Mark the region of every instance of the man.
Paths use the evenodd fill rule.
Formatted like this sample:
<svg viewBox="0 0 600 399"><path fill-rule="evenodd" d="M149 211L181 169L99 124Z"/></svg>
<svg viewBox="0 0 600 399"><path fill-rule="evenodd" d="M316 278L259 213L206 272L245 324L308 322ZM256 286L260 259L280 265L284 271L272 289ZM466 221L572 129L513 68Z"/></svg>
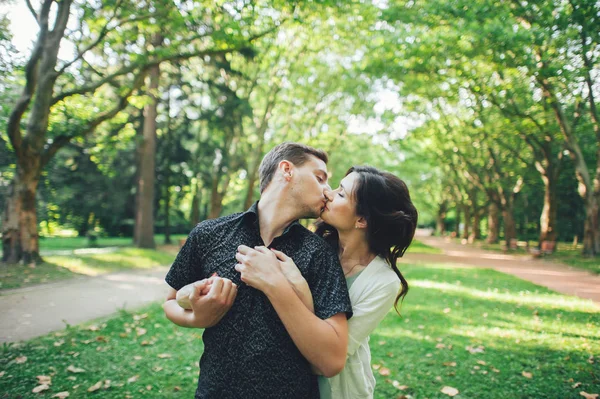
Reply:
<svg viewBox="0 0 600 399"><path fill-rule="evenodd" d="M351 314L351 306L343 274L337 255L325 242L298 223L299 218L318 217L326 202L324 191L327 187L326 153L298 143L283 143L271 150L264 158L259 169L261 199L246 212L201 222L191 233L165 278L171 289L163 307L168 318L180 326L205 329L203 336L205 350L200 361L200 373L195 398L319 398L317 379L310 369L311 363L326 376L333 376L342 370L345 363L347 343L347 319ZM236 268L236 253L239 246L256 247L262 246L282 251L292 258L308 283L314 300L314 313L310 312L296 295L290 295L294 288L284 278L272 279L268 292L259 291L243 282ZM192 310L185 310L176 303L176 291L194 281L194 292L190 296Z"/></svg>

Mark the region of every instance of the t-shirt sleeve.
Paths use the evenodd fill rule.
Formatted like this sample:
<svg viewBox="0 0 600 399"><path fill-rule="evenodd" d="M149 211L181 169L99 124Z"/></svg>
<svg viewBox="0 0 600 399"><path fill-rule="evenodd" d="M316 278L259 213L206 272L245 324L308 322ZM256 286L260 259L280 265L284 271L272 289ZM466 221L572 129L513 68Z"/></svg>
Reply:
<svg viewBox="0 0 600 399"><path fill-rule="evenodd" d="M183 286L204 278L202 271L201 254L203 253L201 235L201 224L198 224L191 232L177 255L166 276L165 280L170 286L176 290L180 290Z"/></svg>
<svg viewBox="0 0 600 399"><path fill-rule="evenodd" d="M348 319L352 316L352 308L344 275L338 258L334 251L328 248L318 252L313 255L314 266L309 283L313 298L315 315L323 320L331 317L338 313L345 312Z"/></svg>

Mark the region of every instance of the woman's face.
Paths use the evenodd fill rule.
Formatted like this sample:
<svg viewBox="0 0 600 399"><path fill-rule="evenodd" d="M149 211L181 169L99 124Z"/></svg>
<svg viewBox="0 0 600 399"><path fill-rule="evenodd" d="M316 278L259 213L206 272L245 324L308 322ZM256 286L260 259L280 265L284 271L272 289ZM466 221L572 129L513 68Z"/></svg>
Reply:
<svg viewBox="0 0 600 399"><path fill-rule="evenodd" d="M356 172L352 172L343 178L338 188L331 191L325 191L328 201L321 215L321 219L335 228L339 231L353 229L356 223L359 218L356 214L356 209L355 200L353 196L354 188L358 175Z"/></svg>

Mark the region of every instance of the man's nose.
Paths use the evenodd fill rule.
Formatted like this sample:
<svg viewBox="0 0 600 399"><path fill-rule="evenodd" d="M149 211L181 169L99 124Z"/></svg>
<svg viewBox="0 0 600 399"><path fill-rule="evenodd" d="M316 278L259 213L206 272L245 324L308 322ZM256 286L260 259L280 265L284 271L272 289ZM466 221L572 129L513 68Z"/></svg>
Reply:
<svg viewBox="0 0 600 399"><path fill-rule="evenodd" d="M326 199L327 202L332 201L333 197L333 192L330 186L328 184L324 190L324 195Z"/></svg>

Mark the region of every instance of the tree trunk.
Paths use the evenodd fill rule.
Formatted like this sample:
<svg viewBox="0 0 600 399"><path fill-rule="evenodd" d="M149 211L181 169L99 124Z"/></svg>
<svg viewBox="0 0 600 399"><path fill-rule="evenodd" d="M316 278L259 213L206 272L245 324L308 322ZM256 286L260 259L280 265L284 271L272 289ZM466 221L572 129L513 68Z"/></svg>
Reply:
<svg viewBox="0 0 600 399"><path fill-rule="evenodd" d="M491 202L488 208L488 225L487 238L486 243L493 244L498 243L499 237L499 210L497 204Z"/></svg>
<svg viewBox="0 0 600 399"><path fill-rule="evenodd" d="M456 208L456 220L455 229L454 234L455 232L455 237L460 237L460 232L461 214L460 208L458 205Z"/></svg>
<svg viewBox="0 0 600 399"><path fill-rule="evenodd" d="M165 214L164 233L164 242L166 246L172 243L170 235L170 190L169 174L168 170L165 180L165 205L164 210Z"/></svg>
<svg viewBox="0 0 600 399"><path fill-rule="evenodd" d="M467 239L469 238L470 232L470 226L471 220L470 209L468 205L463 206L464 222L464 228L462 234L462 238Z"/></svg>
<svg viewBox="0 0 600 399"><path fill-rule="evenodd" d="M513 211L512 207L506 207L502 212L504 228L504 234L507 248L510 248L511 240L516 239L517 235L516 232L516 226L513 215Z"/></svg>
<svg viewBox="0 0 600 399"><path fill-rule="evenodd" d="M156 144L156 121L158 100L157 97L157 91L159 84L160 69L157 64L149 70L150 83L148 88L150 99L150 103L145 106L144 115L143 140L141 144L141 154L139 168L139 175L137 197L138 195L134 240L134 244L140 248L155 248L154 235L154 206L155 166Z"/></svg>
<svg viewBox="0 0 600 399"><path fill-rule="evenodd" d="M481 237L481 230L480 226L481 218L480 208L478 209L474 209L473 216L473 220L472 231L468 239L470 243L474 242L475 240L479 240Z"/></svg>
<svg viewBox="0 0 600 399"><path fill-rule="evenodd" d="M557 241L557 233L556 229L557 223L557 198L555 184L556 186L556 180L546 175L542 175L542 179L544 183L544 203L540 219L540 236L539 240L540 244L544 241Z"/></svg>
<svg viewBox="0 0 600 399"><path fill-rule="evenodd" d="M584 225L584 236L583 241L584 247L583 254L587 256L596 256L600 255L600 228L599 219L600 197L599 195L588 195L586 199L586 215Z"/></svg>
<svg viewBox="0 0 600 399"><path fill-rule="evenodd" d="M3 253L3 261L9 263L16 263L20 261L26 264L42 262L39 252L39 246L35 200L39 178L39 173L32 171L23 172L21 168L17 166L17 172L13 181L10 187L3 217L2 229Z"/></svg>
<svg viewBox="0 0 600 399"><path fill-rule="evenodd" d="M436 220L436 234L442 237L445 233L445 221L447 209L447 203L448 202L444 201L439 205Z"/></svg>

